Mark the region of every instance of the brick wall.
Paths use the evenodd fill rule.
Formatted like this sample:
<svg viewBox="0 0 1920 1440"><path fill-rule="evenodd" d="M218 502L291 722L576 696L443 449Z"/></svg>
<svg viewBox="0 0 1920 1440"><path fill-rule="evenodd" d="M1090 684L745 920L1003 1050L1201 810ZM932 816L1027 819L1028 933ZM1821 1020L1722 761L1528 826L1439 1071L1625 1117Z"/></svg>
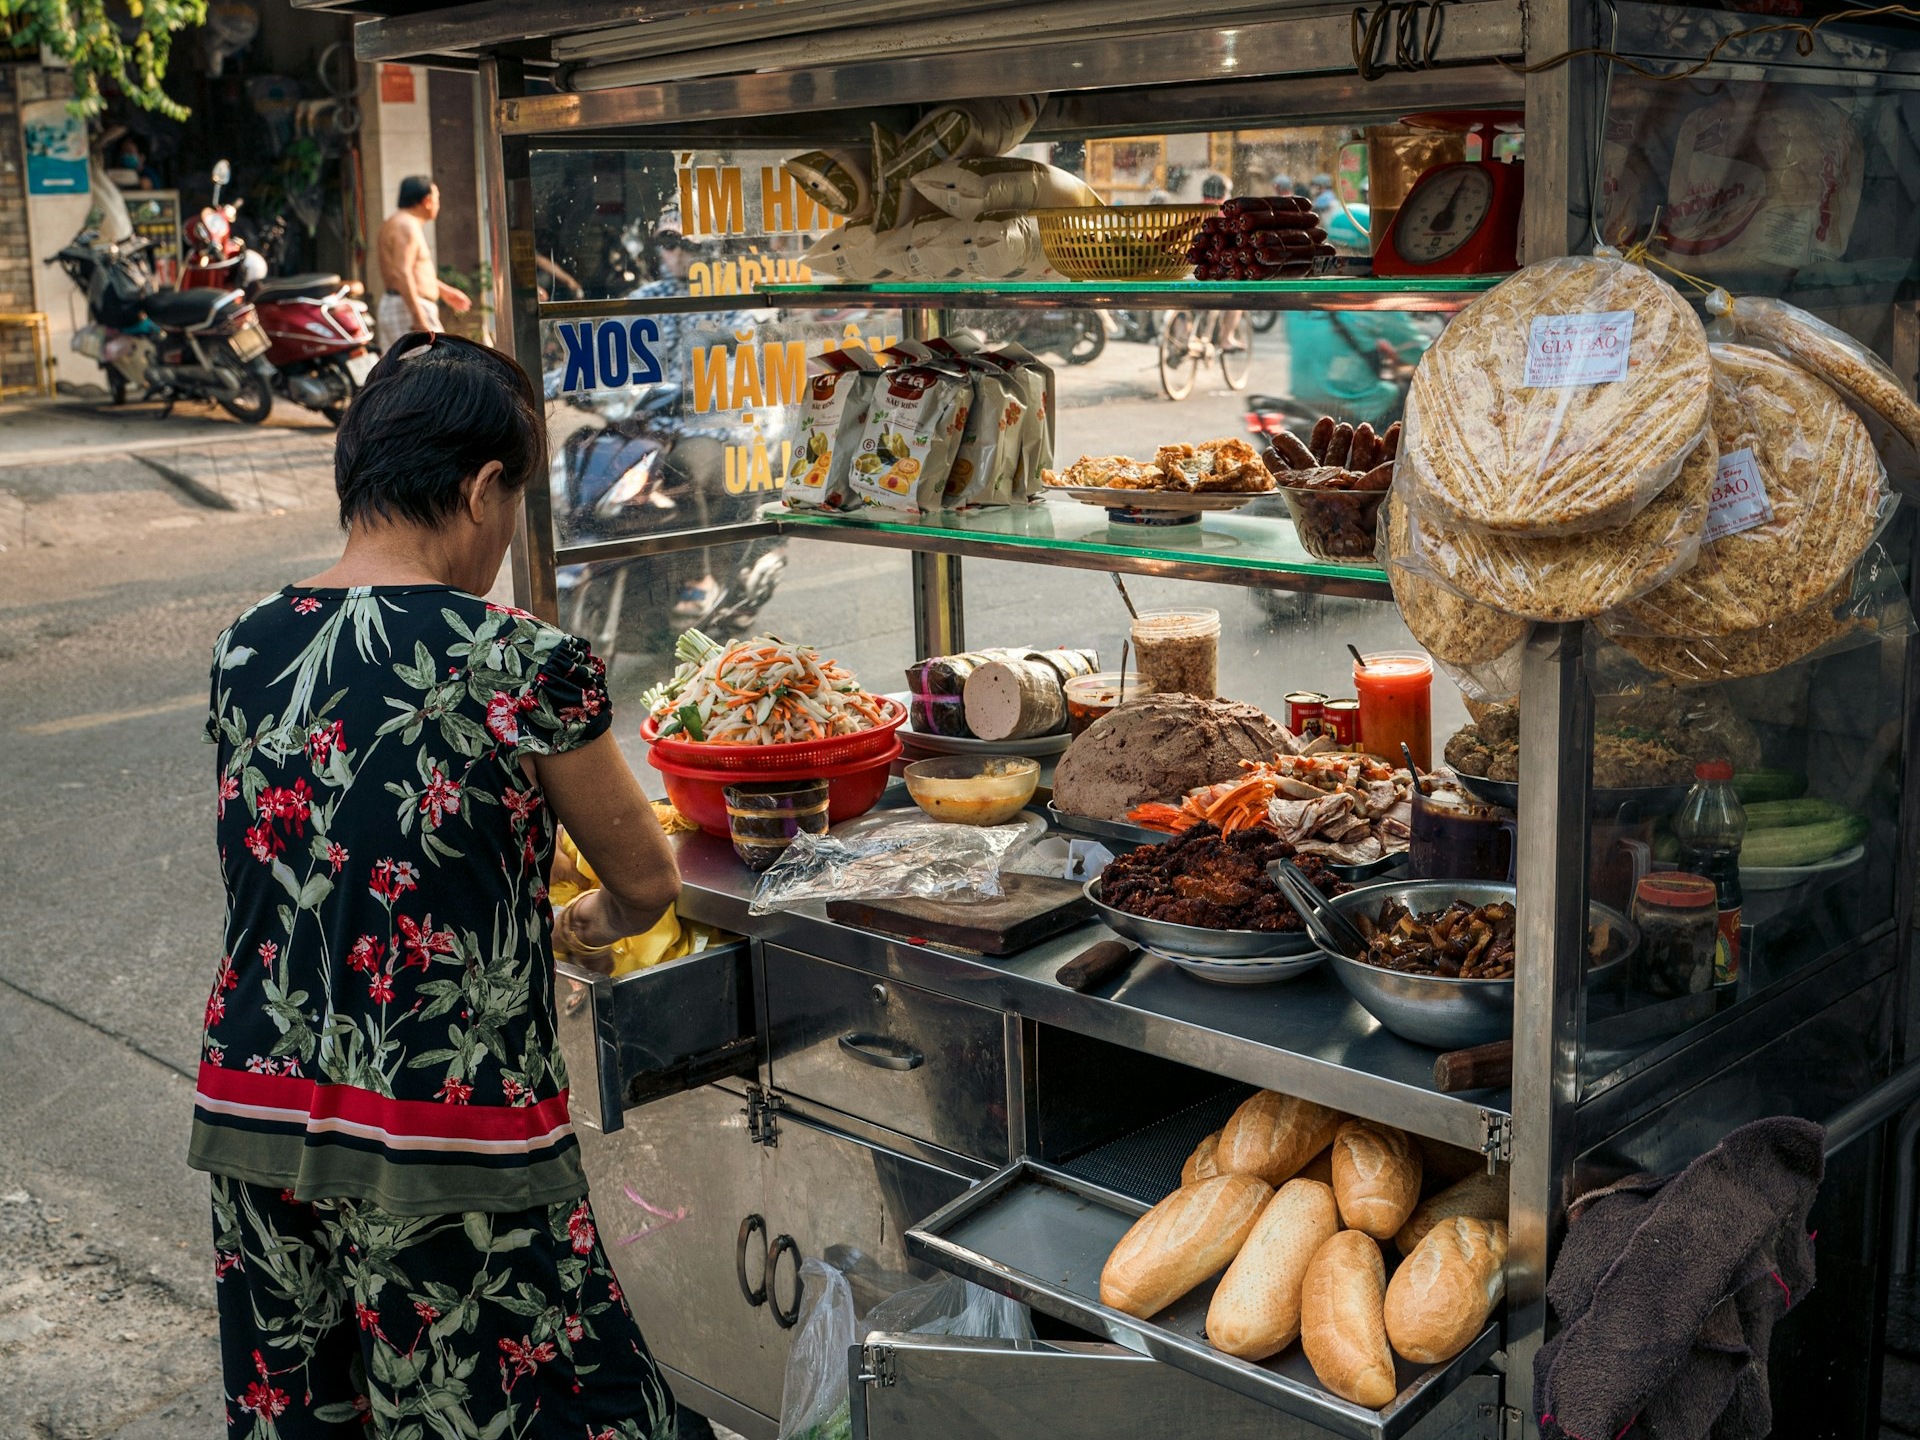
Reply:
<svg viewBox="0 0 1920 1440"><path fill-rule="evenodd" d="M17 74L20 67L0 64L0 310L33 310L33 268L28 235L24 170L20 131ZM0 370L8 384L25 384L32 376L32 346L23 331L0 331Z"/></svg>

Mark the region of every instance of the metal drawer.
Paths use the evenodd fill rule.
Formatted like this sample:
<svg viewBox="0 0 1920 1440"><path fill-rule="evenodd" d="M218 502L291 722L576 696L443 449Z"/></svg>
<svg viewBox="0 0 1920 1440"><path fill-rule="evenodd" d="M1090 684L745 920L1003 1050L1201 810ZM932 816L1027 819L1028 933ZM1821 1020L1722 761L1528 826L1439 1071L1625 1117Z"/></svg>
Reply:
<svg viewBox="0 0 1920 1440"><path fill-rule="evenodd" d="M1029 1160L1020 1160L911 1229L906 1239L910 1254L1130 1349L1252 1398L1346 1440L1401 1440L1489 1358L1499 1346L1499 1324L1493 1323L1453 1361L1426 1369L1398 1360L1399 1396L1379 1412L1345 1401L1321 1386L1297 1345L1258 1365L1215 1350L1204 1341L1204 1321L1215 1283L1206 1283L1148 1321L1105 1306L1098 1298L1099 1276L1114 1245L1149 1205Z"/></svg>
<svg viewBox="0 0 1920 1440"><path fill-rule="evenodd" d="M756 1064L757 1037L753 1020L750 942L743 938L618 978L594 974L566 964L557 965L561 1041L568 1061L575 1122L610 1132L622 1129L624 1110L727 1077L751 1074Z"/></svg>
<svg viewBox="0 0 1920 1440"><path fill-rule="evenodd" d="M764 949L771 1081L776 1090L798 1095L954 1152L993 1164L1009 1159L1005 1028L1002 1014L774 945Z"/></svg>

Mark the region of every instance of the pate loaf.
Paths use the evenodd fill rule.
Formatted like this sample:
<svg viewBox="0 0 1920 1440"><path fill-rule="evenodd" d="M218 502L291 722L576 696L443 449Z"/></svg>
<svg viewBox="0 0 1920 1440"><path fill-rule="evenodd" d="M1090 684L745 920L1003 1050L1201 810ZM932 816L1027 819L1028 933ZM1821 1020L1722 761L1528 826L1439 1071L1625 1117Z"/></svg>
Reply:
<svg viewBox="0 0 1920 1440"><path fill-rule="evenodd" d="M1644 507L1675 478L1707 429L1709 363L1705 332L1689 304L1667 284L1640 267L1609 259L1569 257L1529 265L1465 307L1423 357L1410 388L1400 459L1411 464L1423 497L1453 521L1507 534L1554 536L1616 527ZM1588 383L1556 384L1540 362L1546 347L1583 347L1595 342L1578 327L1621 313L1631 315L1630 337L1616 324L1610 343L1627 342L1621 375ZM1536 322L1571 334L1536 338ZM1530 350L1536 370L1529 384Z"/></svg>
<svg viewBox="0 0 1920 1440"><path fill-rule="evenodd" d="M1249 1175L1221 1175L1177 1189L1135 1222L1111 1252L1100 1275L1100 1303L1142 1319L1158 1313L1224 1267L1236 1256L1273 1192L1268 1184Z"/></svg>
<svg viewBox="0 0 1920 1440"><path fill-rule="evenodd" d="M1136 806L1149 801L1177 803L1189 790L1239 777L1242 761L1271 761L1283 746L1282 730L1262 710L1239 702L1203 699L1179 693L1155 693L1124 704L1103 716L1076 739L1057 763L1053 786L1053 804L1063 812L1119 822Z"/></svg>

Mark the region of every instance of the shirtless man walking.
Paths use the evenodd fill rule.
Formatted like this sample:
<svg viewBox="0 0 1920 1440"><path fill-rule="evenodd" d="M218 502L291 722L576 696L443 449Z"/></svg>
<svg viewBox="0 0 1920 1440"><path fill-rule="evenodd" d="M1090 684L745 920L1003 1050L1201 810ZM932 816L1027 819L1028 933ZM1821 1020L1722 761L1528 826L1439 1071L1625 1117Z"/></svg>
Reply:
<svg viewBox="0 0 1920 1440"><path fill-rule="evenodd" d="M423 226L440 212L440 191L429 175L404 177L399 186L396 212L382 224L378 237L378 255L386 289L377 308L377 339L382 350L389 350L404 335L412 331L442 332L438 302L444 302L458 315L471 309L471 300L464 292L439 280Z"/></svg>

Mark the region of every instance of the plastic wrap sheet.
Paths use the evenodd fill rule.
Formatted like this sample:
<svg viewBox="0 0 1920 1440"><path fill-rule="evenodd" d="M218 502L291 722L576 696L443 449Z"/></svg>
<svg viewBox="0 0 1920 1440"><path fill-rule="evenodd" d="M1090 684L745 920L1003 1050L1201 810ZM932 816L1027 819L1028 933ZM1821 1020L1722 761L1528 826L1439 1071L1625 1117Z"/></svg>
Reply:
<svg viewBox="0 0 1920 1440"><path fill-rule="evenodd" d="M1385 566L1402 619L1417 642L1452 675L1455 667L1477 667L1496 662L1524 640L1529 626L1525 621L1460 596L1411 568L1411 532L1407 510L1397 494L1390 493L1386 508L1387 524L1380 528L1380 563Z"/></svg>
<svg viewBox="0 0 1920 1440"><path fill-rule="evenodd" d="M1735 296L1718 289L1708 297L1707 308L1716 318L1709 332L1714 336L1771 351L1795 362L1837 390L1861 416L1893 478L1909 491L1920 490L1920 409L1890 367L1867 346L1836 327L1791 304L1767 297Z"/></svg>
<svg viewBox="0 0 1920 1440"><path fill-rule="evenodd" d="M1470 665L1454 664L1435 658L1436 667L1459 689L1470 711L1477 705L1494 705L1517 702L1520 691L1521 672L1528 626L1507 650L1487 661Z"/></svg>
<svg viewBox="0 0 1920 1440"><path fill-rule="evenodd" d="M1875 537L1895 504L1866 428L1838 393L1790 360L1745 345L1713 345L1713 426L1721 457L1707 539L1693 565L1627 605L1611 619L1613 632L1668 637L1731 635L1795 621L1840 587ZM1791 632L1812 636L1811 620Z"/></svg>
<svg viewBox="0 0 1920 1440"><path fill-rule="evenodd" d="M849 900L894 898L993 897L1003 894L1000 878L1003 859L1028 830L1023 823L981 827L926 821L906 821L843 842L828 835L798 834L779 861L762 876L748 910L755 915L784 910L809 900Z"/></svg>
<svg viewBox="0 0 1920 1440"><path fill-rule="evenodd" d="M1528 621L1565 622L1591 619L1662 585L1694 564L1704 536L1717 473L1717 448L1710 435L1688 457L1677 478L1642 510L1616 527L1583 535L1527 537L1501 535L1438 521L1432 509L1412 504L1406 553L1399 562L1401 568L1436 581L1470 601Z"/></svg>
<svg viewBox="0 0 1920 1440"><path fill-rule="evenodd" d="M1689 305L1664 280L1614 257L1569 257L1530 265L1466 307L1422 358L1409 393L1400 457L1418 482L1407 503L1432 509L1445 522L1521 537L1579 534L1620 526L1669 486L1707 433L1711 375L1704 329Z"/></svg>
<svg viewBox="0 0 1920 1440"><path fill-rule="evenodd" d="M851 1440L847 1354L857 1340L855 1312L850 1283L843 1271L816 1259L804 1260L799 1272L803 1311L788 1358L783 1385L778 1440Z"/></svg>
<svg viewBox="0 0 1920 1440"><path fill-rule="evenodd" d="M1893 564L1880 546L1872 546L1853 573L1829 594L1803 610L1766 625L1716 636L1651 636L1622 628L1607 616L1596 622L1599 630L1646 669L1686 684L1701 684L1768 674L1796 663L1914 631L1915 619Z"/></svg>

